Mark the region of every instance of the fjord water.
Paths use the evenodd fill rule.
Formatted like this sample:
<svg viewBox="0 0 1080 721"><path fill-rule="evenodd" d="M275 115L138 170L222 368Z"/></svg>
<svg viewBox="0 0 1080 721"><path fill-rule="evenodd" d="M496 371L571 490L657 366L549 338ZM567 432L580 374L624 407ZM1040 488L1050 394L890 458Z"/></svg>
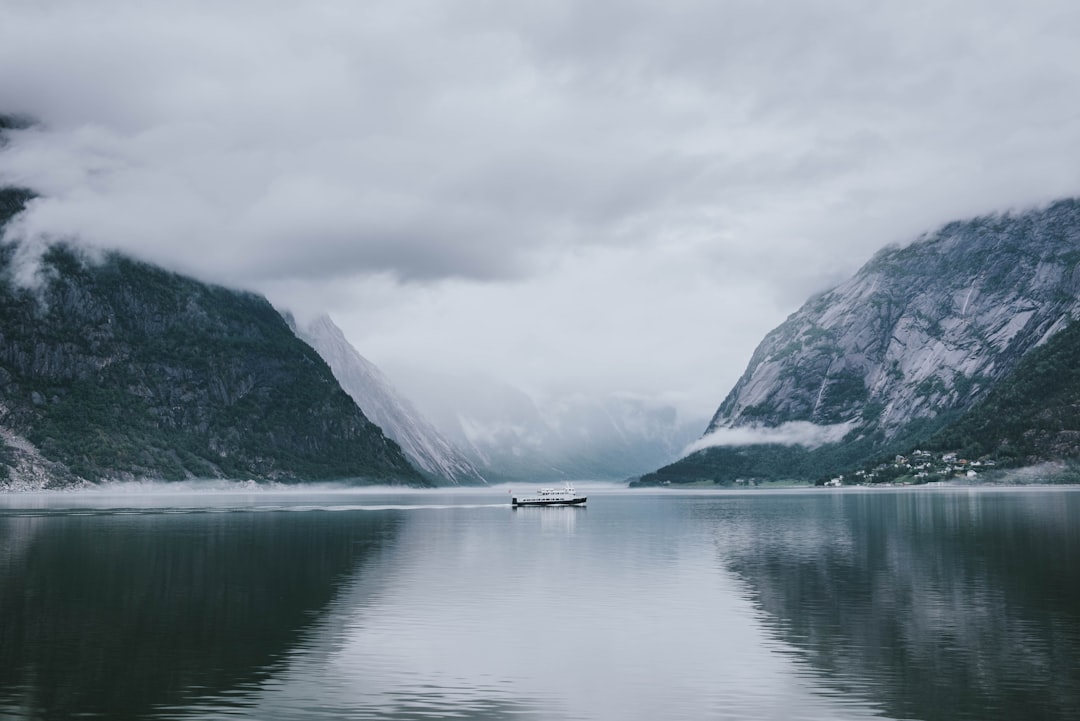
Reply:
<svg viewBox="0 0 1080 721"><path fill-rule="evenodd" d="M696 493L643 493L593 487L587 508L511 509L502 492L216 493L201 496L69 494L0 497L0 719L419 719L427 718L522 719L1068 719L1080 710L1080 491L1072 489L970 489Z"/></svg>

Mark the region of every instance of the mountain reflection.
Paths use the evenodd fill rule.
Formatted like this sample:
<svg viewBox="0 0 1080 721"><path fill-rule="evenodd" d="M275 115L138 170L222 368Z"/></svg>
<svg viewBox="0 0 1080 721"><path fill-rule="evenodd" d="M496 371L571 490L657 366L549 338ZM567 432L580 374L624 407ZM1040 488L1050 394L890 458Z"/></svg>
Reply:
<svg viewBox="0 0 1080 721"><path fill-rule="evenodd" d="M718 547L725 566L745 580L751 595L778 637L796 647L827 684L839 691L869 690L891 717L916 719L1069 718L1080 706L1080 633L1080 493L942 491L907 493L874 492L745 499L711 511L716 514Z"/></svg>
<svg viewBox="0 0 1080 721"><path fill-rule="evenodd" d="M130 718L148 716L156 709L179 706L196 698L251 687L268 678L289 654L344 582L396 532L396 515L383 513L296 513L280 512L52 516L0 518L0 717L6 709L19 717L52 719L79 715Z"/></svg>

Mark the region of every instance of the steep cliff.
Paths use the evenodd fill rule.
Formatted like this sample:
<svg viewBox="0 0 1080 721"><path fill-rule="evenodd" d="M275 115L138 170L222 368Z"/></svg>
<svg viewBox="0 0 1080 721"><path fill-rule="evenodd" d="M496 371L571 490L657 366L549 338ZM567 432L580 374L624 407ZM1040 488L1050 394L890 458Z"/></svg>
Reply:
<svg viewBox="0 0 1080 721"><path fill-rule="evenodd" d="M361 355L328 316L322 316L302 325L286 317L299 337L313 347L328 364L342 387L383 431L400 445L407 458L434 483L456 485L482 485L487 481L466 457L430 423L420 413L409 400L400 394L380 369Z"/></svg>
<svg viewBox="0 0 1080 721"><path fill-rule="evenodd" d="M34 488L118 478L179 479L197 477L302 481L348 479L363 482L424 483L393 441L388 440L343 391L320 356L294 336L279 314L260 296L207 285L115 254L89 260L68 246L53 246L27 268L16 244L5 243L0 248L0 483L7 487ZM30 194L10 189L0 192L0 226L26 201Z"/></svg>
<svg viewBox="0 0 1080 721"><path fill-rule="evenodd" d="M767 336L754 353L747 369L717 411L695 453L648 480L730 480L736 475L801 477L863 460L892 447L901 447L948 425L1011 374L1025 355L1065 327L1080 311L1080 200L1063 200L1041 209L954 222L905 247L884 249L846 283L811 300Z"/></svg>
<svg viewBox="0 0 1080 721"><path fill-rule="evenodd" d="M991 456L999 466L1026 466L1067 459L1080 459L1080 323L1074 322L1025 356L1012 374L990 390L988 394L958 420L930 438L922 447L936 451L956 451L960 457L971 459Z"/></svg>

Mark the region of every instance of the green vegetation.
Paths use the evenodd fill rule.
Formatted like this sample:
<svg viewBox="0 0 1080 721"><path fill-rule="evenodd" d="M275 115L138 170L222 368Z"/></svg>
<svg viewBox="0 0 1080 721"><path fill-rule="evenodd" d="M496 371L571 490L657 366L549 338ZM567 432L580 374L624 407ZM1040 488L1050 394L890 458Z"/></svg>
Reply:
<svg viewBox="0 0 1080 721"><path fill-rule="evenodd" d="M929 439L925 445L932 450L955 450L968 459L990 458L1005 466L1027 465L1044 461L1080 456L1080 323L1074 322L1023 358L1010 376L998 384L962 418Z"/></svg>
<svg viewBox="0 0 1080 721"><path fill-rule="evenodd" d="M924 483L1051 462L1063 462L1067 467L1055 476L1060 480L1074 480L1078 477L1075 466L1080 459L1080 323L1073 323L1023 358L1011 375L997 384L984 399L954 421L927 427L910 426L905 434L906 446L895 445L887 452L878 452L854 471L855 466L836 466L849 469L841 473L834 469L831 478L843 477L843 483ZM822 475L816 482L820 484L832 479ZM901 448L894 458L893 450Z"/></svg>
<svg viewBox="0 0 1080 721"><path fill-rule="evenodd" d="M642 477L631 485L640 486L700 484L704 483L719 486L732 486L742 482L760 483L797 480L808 482L838 468L852 467L878 451L871 439L864 438L846 443L834 443L812 449L799 445L763 444L740 446L724 446L705 449Z"/></svg>
<svg viewBox="0 0 1080 721"><path fill-rule="evenodd" d="M370 423L337 383L322 358L296 338L275 309L261 296L214 287L115 255L94 266L67 247L53 247L42 257L42 287L33 291L15 286L10 277L16 248L0 245L0 400L7 409L0 424L29 439L46 459L62 463L75 475L94 481L116 477L273 479L285 481L342 479L423 484L396 444ZM0 211L10 216L30 194L0 190ZM0 467L13 463L9 448L0 450Z"/></svg>
<svg viewBox="0 0 1080 721"><path fill-rule="evenodd" d="M851 371L838 373L827 379L820 405L826 411L816 420L820 423L829 424L843 422L849 415L851 407L861 407L868 402L869 392L861 374Z"/></svg>
<svg viewBox="0 0 1080 721"><path fill-rule="evenodd" d="M25 189L7 187L5 188L0 188L0 230L18 213L22 211L28 201L35 197L35 194Z"/></svg>

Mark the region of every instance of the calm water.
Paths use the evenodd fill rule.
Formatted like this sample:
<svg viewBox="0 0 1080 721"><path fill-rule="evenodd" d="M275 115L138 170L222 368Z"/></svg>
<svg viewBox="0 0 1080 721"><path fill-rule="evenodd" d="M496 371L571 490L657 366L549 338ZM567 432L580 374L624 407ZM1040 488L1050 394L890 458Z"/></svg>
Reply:
<svg viewBox="0 0 1080 721"><path fill-rule="evenodd" d="M1080 490L976 490L639 493L591 488L588 508L509 509L505 492L296 494L126 495L41 495L0 497L0 719L507 719L1074 719L1080 717Z"/></svg>

